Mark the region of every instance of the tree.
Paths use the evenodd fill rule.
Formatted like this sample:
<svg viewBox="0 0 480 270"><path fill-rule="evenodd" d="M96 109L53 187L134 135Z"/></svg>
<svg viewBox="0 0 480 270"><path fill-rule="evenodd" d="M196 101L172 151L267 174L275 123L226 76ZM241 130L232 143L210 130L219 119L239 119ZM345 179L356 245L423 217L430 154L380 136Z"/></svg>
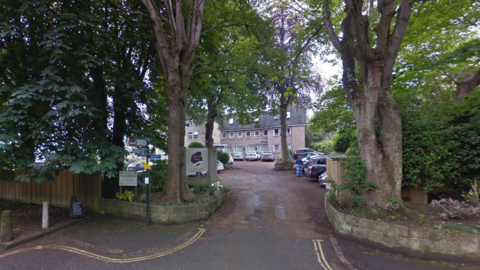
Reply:
<svg viewBox="0 0 480 270"><path fill-rule="evenodd" d="M391 93L391 86L393 69L405 35L414 0L395 1L391 0L364 3L359 0L344 0L345 16L342 21L341 29L342 37L340 38L331 17L332 12L329 0L325 0L323 6L325 23L329 37L333 45L340 52L343 65L343 73L342 80L345 93L354 110L360 154L365 163L365 176L367 181L377 184L378 189L370 192L366 195L368 205L386 208L394 206L389 198L395 198L401 203L402 163L402 126L399 108ZM376 124L379 131L377 137Z"/></svg>
<svg viewBox="0 0 480 270"><path fill-rule="evenodd" d="M151 19L153 31L155 35L155 46L166 80L168 88L169 117L168 124L168 146L169 160L167 173L168 177L164 201L181 204L183 200L190 201L193 197L189 190L185 175L184 143L187 101L188 88L195 65L192 64L202 31L202 25L205 4L204 0L181 1L183 0L158 2L153 0L141 0L147 9L149 15L143 14Z"/></svg>
<svg viewBox="0 0 480 270"><path fill-rule="evenodd" d="M291 159L287 143L287 109L294 104L298 106L307 106L310 102L310 94L317 92L320 88L318 75L315 78L309 68L309 58L313 50L309 40L305 40L305 33L300 33L303 26L303 16L295 12L293 8L285 3L281 3L274 7L273 21L276 32L274 45L268 54L265 58L270 62L271 69L268 80L268 92L273 110L275 114L279 113L281 128L280 132L282 155L282 162Z"/></svg>

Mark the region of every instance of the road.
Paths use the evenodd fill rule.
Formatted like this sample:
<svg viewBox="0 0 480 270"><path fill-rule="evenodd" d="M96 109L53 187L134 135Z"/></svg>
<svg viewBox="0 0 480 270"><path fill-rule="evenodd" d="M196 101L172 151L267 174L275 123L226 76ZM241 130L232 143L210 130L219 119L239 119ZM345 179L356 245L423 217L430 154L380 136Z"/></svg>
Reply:
<svg viewBox="0 0 480 270"><path fill-rule="evenodd" d="M326 190L320 187L316 180L303 177L296 177L294 171L278 172L273 170L274 162L242 162L234 163L234 169L220 172L219 177L222 184L233 190L234 195L230 202L208 221L177 227L158 228L153 225L140 225L128 219L134 229L128 232L127 226L118 229L106 226L123 222L112 219L98 224L86 222L26 244L18 248L0 253L0 269L312 269L341 270L348 269L335 251L331 239L337 239L339 248L345 253L346 261L356 269L453 269L438 263L429 264L367 248L338 238L333 232L325 215L323 198ZM155 243L165 245L153 249ZM92 236L94 229L101 231ZM115 254L115 250L121 250L122 254ZM157 249L165 252L156 252ZM177 249L171 247L182 247Z"/></svg>

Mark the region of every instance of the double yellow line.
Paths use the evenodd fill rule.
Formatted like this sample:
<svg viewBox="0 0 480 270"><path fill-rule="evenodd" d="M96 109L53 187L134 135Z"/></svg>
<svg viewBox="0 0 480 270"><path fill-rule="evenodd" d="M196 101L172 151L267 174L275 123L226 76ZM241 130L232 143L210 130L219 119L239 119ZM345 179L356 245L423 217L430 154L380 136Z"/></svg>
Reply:
<svg viewBox="0 0 480 270"><path fill-rule="evenodd" d="M0 259L5 257L19 253L24 252L35 250L52 249L61 250L81 255L106 262L117 263L129 263L143 261L157 258L162 257L180 250L192 244L201 237L205 230L205 229L200 228L198 233L186 242L176 247L166 251L146 256L124 259L119 259L111 258L99 255L72 247L54 245L38 246L31 248L21 249L0 255Z"/></svg>
<svg viewBox="0 0 480 270"><path fill-rule="evenodd" d="M322 240L316 239L313 240L314 247L317 255L317 258L321 266L326 270L333 270L329 265L324 255L321 244Z"/></svg>

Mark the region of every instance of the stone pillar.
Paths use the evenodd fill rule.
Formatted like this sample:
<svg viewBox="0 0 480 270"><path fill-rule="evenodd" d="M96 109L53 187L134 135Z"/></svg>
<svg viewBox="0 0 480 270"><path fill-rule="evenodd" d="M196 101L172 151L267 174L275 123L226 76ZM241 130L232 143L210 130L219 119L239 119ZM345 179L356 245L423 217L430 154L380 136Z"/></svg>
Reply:
<svg viewBox="0 0 480 270"><path fill-rule="evenodd" d="M3 242L8 242L12 240L13 240L13 228L11 220L11 212L10 210L6 210L2 212L1 217L1 232L0 241Z"/></svg>

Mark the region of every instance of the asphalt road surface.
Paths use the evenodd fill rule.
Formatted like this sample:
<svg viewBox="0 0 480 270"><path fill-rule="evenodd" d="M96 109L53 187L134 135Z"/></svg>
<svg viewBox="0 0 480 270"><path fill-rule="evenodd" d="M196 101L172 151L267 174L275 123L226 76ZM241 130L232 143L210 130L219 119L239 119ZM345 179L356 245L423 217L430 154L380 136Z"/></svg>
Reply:
<svg viewBox="0 0 480 270"><path fill-rule="evenodd" d="M332 238L339 242L337 248L341 250L352 269L453 269L452 266L436 262L427 263L392 254L385 253L343 240L335 236L324 213L324 195L327 191L320 187L316 179L296 176L294 171L278 172L273 170L274 162L257 162L236 161L232 170L222 171L219 175L222 184L235 191L231 201L208 221L164 228L139 224L139 221L123 221L124 226L110 227L121 221L100 219L95 223L85 222L23 245L12 250L0 252L0 269L263 269L348 269L335 251Z"/></svg>

